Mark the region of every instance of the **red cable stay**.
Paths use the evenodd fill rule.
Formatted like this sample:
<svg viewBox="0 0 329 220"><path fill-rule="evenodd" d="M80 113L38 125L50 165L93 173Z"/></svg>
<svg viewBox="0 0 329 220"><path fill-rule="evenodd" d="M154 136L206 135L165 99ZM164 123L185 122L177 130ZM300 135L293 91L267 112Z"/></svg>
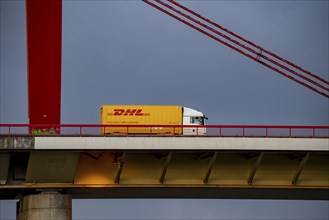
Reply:
<svg viewBox="0 0 329 220"><path fill-rule="evenodd" d="M294 81L315 92L329 99L329 82L325 79L322 78L287 60L240 36L216 23L208 19L180 4L173 0L168 0L166 3L161 0L150 1L148 0L143 0L144 2L166 14L187 25L213 39L259 63Z"/></svg>

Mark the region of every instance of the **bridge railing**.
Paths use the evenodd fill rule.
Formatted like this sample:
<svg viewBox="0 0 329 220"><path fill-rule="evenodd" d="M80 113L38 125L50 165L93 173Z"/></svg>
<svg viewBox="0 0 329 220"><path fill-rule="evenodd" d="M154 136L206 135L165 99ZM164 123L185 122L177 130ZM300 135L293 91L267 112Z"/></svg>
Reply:
<svg viewBox="0 0 329 220"><path fill-rule="evenodd" d="M203 137L268 137L313 138L329 138L329 126L282 126L260 125L187 125L126 125L110 125L88 124L15 124L0 124L0 135L3 136L79 136L158 136L187 136L181 133L188 133L188 136Z"/></svg>

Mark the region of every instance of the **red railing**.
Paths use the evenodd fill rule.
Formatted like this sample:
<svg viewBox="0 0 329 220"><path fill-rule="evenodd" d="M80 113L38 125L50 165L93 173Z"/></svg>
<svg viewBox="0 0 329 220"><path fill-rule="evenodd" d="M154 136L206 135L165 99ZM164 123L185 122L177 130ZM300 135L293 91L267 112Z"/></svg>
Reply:
<svg viewBox="0 0 329 220"><path fill-rule="evenodd" d="M207 125L203 126L199 125L120 125L79 124L62 124L58 125L50 124L33 125L25 124L0 124L0 135L3 136L55 136L134 136L155 136L185 136L181 133L188 131L189 136L202 137L277 137L300 138L329 138L329 126L279 126L257 125ZM107 129L111 129L111 132L103 132ZM137 130L139 132L131 132Z"/></svg>

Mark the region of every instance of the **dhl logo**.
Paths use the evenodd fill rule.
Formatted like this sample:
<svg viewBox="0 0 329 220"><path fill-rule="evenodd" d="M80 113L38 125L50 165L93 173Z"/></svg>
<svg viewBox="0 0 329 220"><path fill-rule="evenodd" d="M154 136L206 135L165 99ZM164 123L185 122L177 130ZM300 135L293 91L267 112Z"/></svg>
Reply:
<svg viewBox="0 0 329 220"><path fill-rule="evenodd" d="M115 109L113 111L115 112L111 113L108 113L108 115L119 116L147 116L151 115L148 113L144 113L142 109Z"/></svg>

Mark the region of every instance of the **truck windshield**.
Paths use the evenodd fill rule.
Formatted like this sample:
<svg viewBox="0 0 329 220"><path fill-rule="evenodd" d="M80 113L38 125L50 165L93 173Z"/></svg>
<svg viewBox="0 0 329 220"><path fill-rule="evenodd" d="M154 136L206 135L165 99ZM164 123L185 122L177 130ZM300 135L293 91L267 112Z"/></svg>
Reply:
<svg viewBox="0 0 329 220"><path fill-rule="evenodd" d="M191 117L191 123L193 124L204 125L204 118L202 117Z"/></svg>

